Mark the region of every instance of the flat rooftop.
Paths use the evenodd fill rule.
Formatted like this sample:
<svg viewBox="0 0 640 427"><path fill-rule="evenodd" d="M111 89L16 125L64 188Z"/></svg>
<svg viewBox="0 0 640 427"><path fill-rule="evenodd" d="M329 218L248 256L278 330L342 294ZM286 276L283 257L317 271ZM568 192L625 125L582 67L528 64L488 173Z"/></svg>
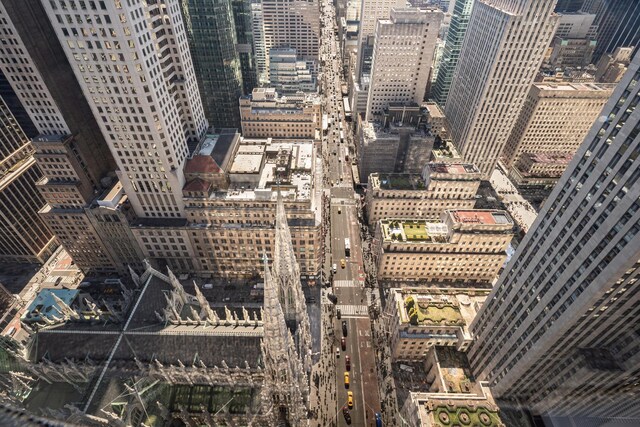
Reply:
<svg viewBox="0 0 640 427"><path fill-rule="evenodd" d="M541 90L548 91L571 91L575 92L578 91L611 91L613 86L609 84L587 83L559 82L560 83L541 82L543 83L534 83L534 86Z"/></svg>
<svg viewBox="0 0 640 427"><path fill-rule="evenodd" d="M426 108L430 117L435 118L443 118L446 116L445 115L441 108L435 103L429 102L430 103L426 103L422 104L422 107Z"/></svg>
<svg viewBox="0 0 640 427"><path fill-rule="evenodd" d="M231 184L227 192L214 193L211 197L244 200L275 200L276 194L272 189L279 182L284 197L296 200L306 200L311 198L314 162L314 146L312 141L308 140L274 141L270 139L244 139L241 143L230 170Z"/></svg>
<svg viewBox="0 0 640 427"><path fill-rule="evenodd" d="M479 210L457 210L449 212L455 222L469 224L494 225L509 224L513 223L510 217L503 211Z"/></svg>
<svg viewBox="0 0 640 427"><path fill-rule="evenodd" d="M423 220L381 220L380 225L384 241L392 241L418 243L447 243L448 239L447 235L449 230L446 224L442 222L429 221Z"/></svg>
<svg viewBox="0 0 640 427"><path fill-rule="evenodd" d="M479 175L481 173L476 166L472 164L468 163L459 163L430 163L426 166L432 173L454 175L466 175L475 174Z"/></svg>
<svg viewBox="0 0 640 427"><path fill-rule="evenodd" d="M420 174L399 174L391 173L389 174L377 174L377 178L373 181L378 181L380 189L395 190L426 190L425 183Z"/></svg>
<svg viewBox="0 0 640 427"><path fill-rule="evenodd" d="M566 165L570 163L573 157L573 153L559 152L550 152L546 153L525 153L523 157L525 156L529 158L532 162L536 163L551 164L559 164Z"/></svg>
<svg viewBox="0 0 640 427"><path fill-rule="evenodd" d="M475 291L471 293L461 290L454 291L413 289L394 289L390 290L394 297L400 311L400 318L403 323L410 323L413 314L419 322L414 326L458 326L466 328L474 320L476 313L476 308L482 305L489 291Z"/></svg>

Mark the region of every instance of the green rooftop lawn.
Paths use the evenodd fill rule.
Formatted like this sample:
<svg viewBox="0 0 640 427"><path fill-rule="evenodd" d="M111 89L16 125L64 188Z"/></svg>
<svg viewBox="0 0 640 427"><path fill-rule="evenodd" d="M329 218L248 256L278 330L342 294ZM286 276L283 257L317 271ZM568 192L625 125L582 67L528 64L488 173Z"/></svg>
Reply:
<svg viewBox="0 0 640 427"><path fill-rule="evenodd" d="M465 406L437 406L434 411L435 426L441 427L452 426L497 427L504 426L496 412L483 407L472 408Z"/></svg>
<svg viewBox="0 0 640 427"><path fill-rule="evenodd" d="M429 236L426 229L424 222L407 222L403 224L404 230L407 240L427 240Z"/></svg>
<svg viewBox="0 0 640 427"><path fill-rule="evenodd" d="M451 326L462 326L464 321L460 312L459 308L452 303L442 302L424 303L417 303L414 297L411 296L405 299L405 307L411 323L415 325L423 324L431 324Z"/></svg>
<svg viewBox="0 0 640 427"><path fill-rule="evenodd" d="M384 189L406 190L411 189L425 189L424 183L420 175L414 174L387 174L379 176L380 182L380 187Z"/></svg>

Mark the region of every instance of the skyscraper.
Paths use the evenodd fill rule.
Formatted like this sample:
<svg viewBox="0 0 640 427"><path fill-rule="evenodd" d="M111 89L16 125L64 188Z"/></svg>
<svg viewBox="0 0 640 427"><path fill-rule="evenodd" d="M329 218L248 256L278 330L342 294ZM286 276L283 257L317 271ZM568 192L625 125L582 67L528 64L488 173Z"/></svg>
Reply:
<svg viewBox="0 0 640 427"><path fill-rule="evenodd" d="M553 14L554 0L477 0L473 9L445 108L445 112L450 124L453 140L467 162L473 163L487 176L491 174L541 63L545 51L553 37L557 16Z"/></svg>
<svg viewBox="0 0 640 427"><path fill-rule="evenodd" d="M433 60L435 45L440 24L444 15L440 9L393 8L390 13L390 19L378 19L375 35L371 80L367 103L366 120L372 120L374 115L378 115L391 103L405 103L409 102L420 103L424 100L425 93Z"/></svg>
<svg viewBox="0 0 640 427"><path fill-rule="evenodd" d="M597 11L596 25L598 26L596 50L595 49L593 60L595 64L604 54L613 52L618 47L629 47L633 46L637 47L640 40L640 2L633 0L603 0Z"/></svg>
<svg viewBox="0 0 640 427"><path fill-rule="evenodd" d="M580 10L583 5L584 0L558 0L555 11L563 13L570 12L576 12Z"/></svg>
<svg viewBox="0 0 640 427"><path fill-rule="evenodd" d="M535 83L531 87L517 120L510 134L502 154L502 160L506 167L510 168L516 164L525 153L542 153L565 152L572 155L579 146L612 93L613 85L589 83L569 83L559 84Z"/></svg>
<svg viewBox="0 0 640 427"><path fill-rule="evenodd" d="M357 51L356 74L357 81L360 82L363 64L366 54L371 55L372 50L366 48L367 44L371 45L374 43L368 43L368 38L374 36L376 28L377 19L389 19L391 8L401 8L406 6L406 1L402 0L361 0L361 7Z"/></svg>
<svg viewBox="0 0 640 427"><path fill-rule="evenodd" d="M42 173L36 164L33 155L33 149L28 139L2 99L0 99L0 262L45 262L56 248L58 244L53 234L38 215L38 211L44 206L45 202L36 189L35 184L42 177Z"/></svg>
<svg viewBox="0 0 640 427"><path fill-rule="evenodd" d="M231 0L235 24L236 44L236 51L239 57L242 76L243 94L247 95L251 93L253 88L257 87L257 75L256 60L254 46L253 25L252 4L251 0Z"/></svg>
<svg viewBox="0 0 640 427"><path fill-rule="evenodd" d="M182 188L185 182L183 168L189 149L200 141L207 127L178 0L139 2L120 1L83 3L52 0L43 4L92 111L97 120L117 165L116 172L138 217L161 217L178 218L183 216Z"/></svg>
<svg viewBox="0 0 640 427"><path fill-rule="evenodd" d="M253 42L253 46L255 57L257 80L259 84L268 81L268 76L267 59L268 53L265 42L264 29L264 17L261 2L251 2L251 19Z"/></svg>
<svg viewBox="0 0 640 427"><path fill-rule="evenodd" d="M192 58L205 116L211 125L220 128L233 127L238 128L240 124L239 109L239 98L243 93L243 85L241 63L239 55L236 49L237 44L235 23L231 0L214 1L206 0L189 0L182 2L182 10Z"/></svg>
<svg viewBox="0 0 640 427"><path fill-rule="evenodd" d="M444 108L448 96L456 65L457 65L464 38L473 6L475 0L456 0L450 25L446 38L443 55L440 61L440 66L435 84L434 84L430 98L434 100L443 108Z"/></svg>
<svg viewBox="0 0 640 427"><path fill-rule="evenodd" d="M49 135L73 135L74 145L73 151L93 187L100 189L100 179L115 169L115 163L100 129L69 63L40 0L3 0L0 4L0 30L7 36L0 52L5 61L0 61L0 67L36 129L36 134Z"/></svg>
<svg viewBox="0 0 640 427"><path fill-rule="evenodd" d="M638 326L640 311L640 167L640 109L640 56L636 55L629 69L604 108L496 285L472 325L476 340L469 353L474 374L492 383L494 395L515 399L529 406L536 412L554 415L616 416L621 418L640 415L637 398L640 368Z"/></svg>
<svg viewBox="0 0 640 427"><path fill-rule="evenodd" d="M303 92L316 92L316 80L312 73L314 65L314 61L305 61L299 59L295 49L289 48L272 48L269 53L269 87L274 88L279 95L293 95L300 91Z"/></svg>
<svg viewBox="0 0 640 427"><path fill-rule="evenodd" d="M6 76L2 71L0 66L0 96L3 100L15 118L18 124L29 139L39 134L37 130L19 98L11 86Z"/></svg>
<svg viewBox="0 0 640 427"><path fill-rule="evenodd" d="M310 60L318 60L320 37L320 9L318 0L303 1L299 0L262 0L262 7L263 27L266 55L272 47L287 47L294 48L301 59Z"/></svg>

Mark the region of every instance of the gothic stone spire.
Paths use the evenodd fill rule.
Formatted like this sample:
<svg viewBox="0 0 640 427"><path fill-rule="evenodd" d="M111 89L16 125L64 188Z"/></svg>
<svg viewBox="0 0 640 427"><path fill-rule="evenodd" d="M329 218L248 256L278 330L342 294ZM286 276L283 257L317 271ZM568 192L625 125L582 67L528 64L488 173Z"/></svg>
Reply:
<svg viewBox="0 0 640 427"><path fill-rule="evenodd" d="M288 224L283 200L279 189L277 195L275 242L274 255L274 275L280 288L281 301L286 321L295 322L296 344L306 372L310 372L311 366L311 341L310 324L306 307L306 303L300 279L300 273L292 242L291 234Z"/></svg>
<svg viewBox="0 0 640 427"><path fill-rule="evenodd" d="M274 406L273 415L281 414L285 408L289 424L293 426L303 425L302 420L305 420L308 407L309 387L306 373L296 350L291 333L286 325L284 315L278 293L277 284L269 269L266 254L264 260L264 306L262 315L264 335L262 343L262 349L265 371L265 389Z"/></svg>

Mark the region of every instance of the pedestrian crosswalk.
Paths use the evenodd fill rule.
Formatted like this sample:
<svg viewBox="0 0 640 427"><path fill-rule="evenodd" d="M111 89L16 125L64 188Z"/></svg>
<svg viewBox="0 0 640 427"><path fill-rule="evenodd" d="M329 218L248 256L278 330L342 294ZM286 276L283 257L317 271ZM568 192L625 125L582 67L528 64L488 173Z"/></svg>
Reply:
<svg viewBox="0 0 640 427"><path fill-rule="evenodd" d="M368 307L365 305L340 305L340 304L336 306L341 312L341 317L368 317Z"/></svg>
<svg viewBox="0 0 640 427"><path fill-rule="evenodd" d="M334 280L334 282L333 283L336 288L345 287L357 287L356 283L352 280Z"/></svg>

